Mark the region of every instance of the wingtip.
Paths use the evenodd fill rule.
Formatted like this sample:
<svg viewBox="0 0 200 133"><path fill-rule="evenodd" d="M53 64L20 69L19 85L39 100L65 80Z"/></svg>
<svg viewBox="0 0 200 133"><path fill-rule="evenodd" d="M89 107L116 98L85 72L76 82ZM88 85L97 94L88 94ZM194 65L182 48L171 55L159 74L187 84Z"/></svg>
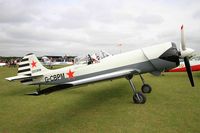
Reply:
<svg viewBox="0 0 200 133"><path fill-rule="evenodd" d="M6 80L11 81L13 80L9 77L7 78L4 79Z"/></svg>
<svg viewBox="0 0 200 133"><path fill-rule="evenodd" d="M26 54L26 56L30 55L34 55L34 53L30 53Z"/></svg>

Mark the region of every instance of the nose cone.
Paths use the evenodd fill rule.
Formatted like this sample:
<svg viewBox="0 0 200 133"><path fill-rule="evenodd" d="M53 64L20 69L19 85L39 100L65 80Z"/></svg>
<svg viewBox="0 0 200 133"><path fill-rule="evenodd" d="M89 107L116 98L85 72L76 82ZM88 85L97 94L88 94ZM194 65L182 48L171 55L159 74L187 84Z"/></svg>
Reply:
<svg viewBox="0 0 200 133"><path fill-rule="evenodd" d="M179 57L179 53L176 47L172 47L170 48L159 57L161 59L171 62L175 62L177 66L180 64Z"/></svg>
<svg viewBox="0 0 200 133"><path fill-rule="evenodd" d="M188 57L192 56L192 55L194 52L194 50L190 48L186 48L185 50L181 51L181 58Z"/></svg>

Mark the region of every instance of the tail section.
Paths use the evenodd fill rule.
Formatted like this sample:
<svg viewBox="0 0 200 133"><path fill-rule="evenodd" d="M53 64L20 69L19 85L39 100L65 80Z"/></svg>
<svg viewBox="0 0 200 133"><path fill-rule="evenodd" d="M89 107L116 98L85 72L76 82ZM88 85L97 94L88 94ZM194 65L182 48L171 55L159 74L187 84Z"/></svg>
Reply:
<svg viewBox="0 0 200 133"><path fill-rule="evenodd" d="M43 66L39 61L35 55L31 53L32 54L26 54L28 55L24 56L19 64L18 73L17 75L20 76L34 76L42 73L48 71L48 69Z"/></svg>
<svg viewBox="0 0 200 133"><path fill-rule="evenodd" d="M46 72L50 70L47 69L42 65L34 54L27 54L26 56L22 58L21 62L19 63L18 72L17 76L16 76L5 78L6 80L11 81L19 80L22 82L20 83L27 84L40 84L41 80L41 79Z"/></svg>

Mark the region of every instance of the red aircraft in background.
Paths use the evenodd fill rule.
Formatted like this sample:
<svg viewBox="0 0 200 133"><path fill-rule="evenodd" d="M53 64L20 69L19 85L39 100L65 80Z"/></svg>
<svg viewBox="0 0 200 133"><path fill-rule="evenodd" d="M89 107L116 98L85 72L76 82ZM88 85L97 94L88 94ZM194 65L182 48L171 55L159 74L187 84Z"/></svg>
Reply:
<svg viewBox="0 0 200 133"><path fill-rule="evenodd" d="M192 71L200 71L200 61L198 60L193 60L191 61L190 62L190 66ZM167 71L168 72L185 72L186 70L186 68L184 62L180 62L180 65L177 67Z"/></svg>

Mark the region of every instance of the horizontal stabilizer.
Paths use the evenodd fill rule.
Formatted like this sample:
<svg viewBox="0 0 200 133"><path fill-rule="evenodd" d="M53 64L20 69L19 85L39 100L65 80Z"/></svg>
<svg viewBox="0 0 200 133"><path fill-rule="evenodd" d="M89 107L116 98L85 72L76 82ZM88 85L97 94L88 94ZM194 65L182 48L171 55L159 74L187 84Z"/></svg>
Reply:
<svg viewBox="0 0 200 133"><path fill-rule="evenodd" d="M17 75L19 76L15 76L6 78L5 79L9 81L19 80L30 79L31 78L43 76L43 75L27 76L29 75Z"/></svg>
<svg viewBox="0 0 200 133"><path fill-rule="evenodd" d="M9 81L20 80L26 79L30 77L31 76L22 75L18 75L20 76L16 76L5 78L5 79Z"/></svg>

